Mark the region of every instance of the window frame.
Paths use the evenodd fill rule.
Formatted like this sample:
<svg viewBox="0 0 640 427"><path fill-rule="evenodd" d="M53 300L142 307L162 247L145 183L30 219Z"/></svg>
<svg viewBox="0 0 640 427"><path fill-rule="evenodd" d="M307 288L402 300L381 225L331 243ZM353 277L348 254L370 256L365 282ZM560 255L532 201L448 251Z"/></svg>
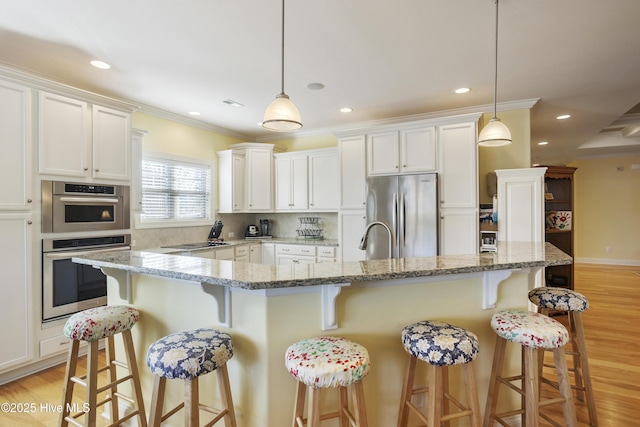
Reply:
<svg viewBox="0 0 640 427"><path fill-rule="evenodd" d="M209 226L212 224L215 213L216 187L215 179L216 175L215 166L215 162L212 160L191 157L162 152L143 150L140 157L139 172L138 177L139 181L137 185L140 192L139 199L141 204L143 199L142 174L142 162L147 159L150 159L188 165L198 165L208 167L210 172L209 214L209 218L193 220L191 219L177 219L161 220L143 221L141 217L142 213L142 204L139 211L135 213L135 229L169 228L182 227Z"/></svg>

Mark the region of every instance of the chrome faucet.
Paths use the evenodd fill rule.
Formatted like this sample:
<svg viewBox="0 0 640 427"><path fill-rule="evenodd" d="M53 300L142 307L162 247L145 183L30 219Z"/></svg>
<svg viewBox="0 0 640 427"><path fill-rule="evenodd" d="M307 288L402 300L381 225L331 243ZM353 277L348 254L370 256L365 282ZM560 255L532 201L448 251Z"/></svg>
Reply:
<svg viewBox="0 0 640 427"><path fill-rule="evenodd" d="M366 250L368 243L368 235L371 229L372 228L377 225L381 226L385 228L388 234L389 240L388 238L389 243L388 250L389 255L389 259L393 258L393 235L391 230L388 225L383 222L379 221L375 221L368 224L365 229L364 234L361 240L359 247L360 250Z"/></svg>

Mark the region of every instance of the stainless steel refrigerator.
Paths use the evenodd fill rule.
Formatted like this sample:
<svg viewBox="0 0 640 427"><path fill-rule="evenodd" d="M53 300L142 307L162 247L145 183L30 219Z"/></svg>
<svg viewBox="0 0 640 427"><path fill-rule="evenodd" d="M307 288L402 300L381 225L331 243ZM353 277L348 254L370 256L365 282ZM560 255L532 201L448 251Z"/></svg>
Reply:
<svg viewBox="0 0 640 427"><path fill-rule="evenodd" d="M384 223L389 227L390 232L383 226L379 224L370 227L366 247L366 260L389 258L389 234L391 234L392 258L399 258L436 256L438 247L437 174L420 174L418 175L406 175L371 177L367 179L366 220L368 225L376 221Z"/></svg>

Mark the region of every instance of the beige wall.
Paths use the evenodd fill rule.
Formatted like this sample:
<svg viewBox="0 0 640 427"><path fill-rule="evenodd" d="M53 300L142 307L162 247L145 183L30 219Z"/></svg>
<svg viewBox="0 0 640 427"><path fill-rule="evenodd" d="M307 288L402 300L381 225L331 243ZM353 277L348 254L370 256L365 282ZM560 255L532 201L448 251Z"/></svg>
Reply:
<svg viewBox="0 0 640 427"><path fill-rule="evenodd" d="M575 256L577 262L640 265L640 169L631 170L632 164L640 164L640 155L620 157L584 159L575 161L570 165L578 168L575 174ZM618 171L617 167L622 167L623 171ZM608 246L611 252L605 251Z"/></svg>
<svg viewBox="0 0 640 427"><path fill-rule="evenodd" d="M277 145L286 149L287 152L314 149L337 147L337 139L334 135L328 134L321 135L287 139L274 142Z"/></svg>

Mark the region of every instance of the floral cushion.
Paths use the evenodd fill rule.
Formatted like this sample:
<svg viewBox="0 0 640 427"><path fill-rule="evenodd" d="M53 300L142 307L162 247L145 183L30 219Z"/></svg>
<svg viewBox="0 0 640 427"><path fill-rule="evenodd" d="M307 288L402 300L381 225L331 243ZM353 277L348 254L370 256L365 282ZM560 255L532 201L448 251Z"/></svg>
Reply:
<svg viewBox="0 0 640 427"><path fill-rule="evenodd" d="M168 335L153 343L149 348L147 353L146 362L153 374L170 379L191 379L211 372L223 365L233 356L233 343L230 335L219 330L202 328L197 330L182 331Z"/></svg>
<svg viewBox="0 0 640 427"><path fill-rule="evenodd" d="M369 355L365 347L353 342L339 337L322 336L303 340L293 344L286 350L285 362L286 368L295 378L308 386L319 388L328 388L343 387L361 381L368 373L370 369Z"/></svg>
<svg viewBox="0 0 640 427"><path fill-rule="evenodd" d="M126 306L104 306L89 309L79 312L71 316L67 321L63 330L65 336L75 340L90 341L96 341L131 329L139 319L139 313L136 309Z"/></svg>
<svg viewBox="0 0 640 427"><path fill-rule="evenodd" d="M569 336L565 327L557 321L547 316L538 313L527 311L516 311L506 310L495 313L492 317L491 325L495 332L501 337L509 341L517 343L530 348L541 348L550 349L562 347L568 342Z"/></svg>
<svg viewBox="0 0 640 427"><path fill-rule="evenodd" d="M411 356L427 362L432 365L445 366L468 363L475 359L479 350L479 344L476 335L466 330L444 322L432 321L421 321L405 327L402 331L402 343L404 348Z"/></svg>
<svg viewBox="0 0 640 427"><path fill-rule="evenodd" d="M528 297L531 302L542 308L561 311L573 311L582 312L588 309L589 305L587 298L583 295L579 293L569 289L557 287L537 287L528 292Z"/></svg>

